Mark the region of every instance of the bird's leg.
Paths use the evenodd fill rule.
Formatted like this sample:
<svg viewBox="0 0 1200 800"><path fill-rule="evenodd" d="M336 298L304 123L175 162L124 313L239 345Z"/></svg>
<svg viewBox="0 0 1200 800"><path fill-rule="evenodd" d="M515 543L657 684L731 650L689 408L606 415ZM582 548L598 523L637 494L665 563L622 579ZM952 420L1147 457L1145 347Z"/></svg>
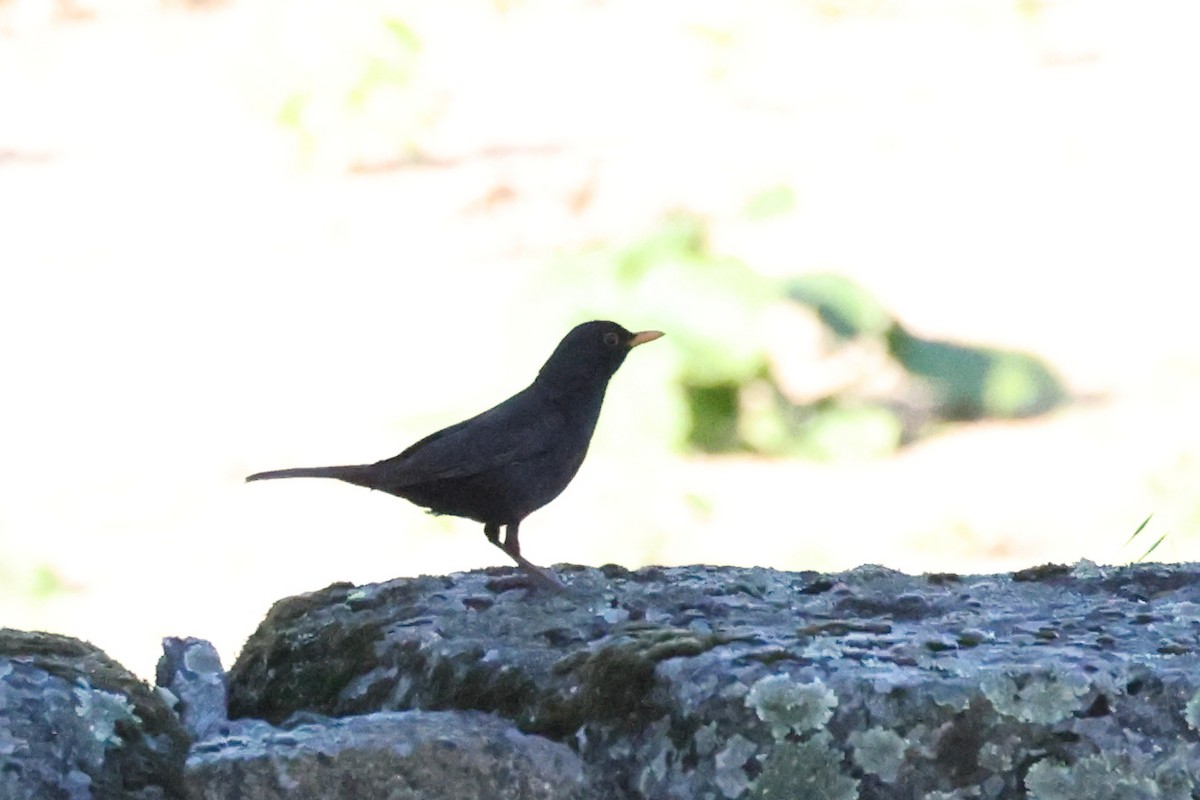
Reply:
<svg viewBox="0 0 1200 800"><path fill-rule="evenodd" d="M512 558L516 559L520 558L520 549L518 537L519 523L511 522L505 526L505 537L503 545L504 551L509 554Z"/></svg>
<svg viewBox="0 0 1200 800"><path fill-rule="evenodd" d="M485 534L490 542L501 549L533 580L534 584L560 591L567 589L550 570L539 567L521 556L518 537L519 522L511 522L505 525L505 538L502 544L499 539L499 524L485 523Z"/></svg>

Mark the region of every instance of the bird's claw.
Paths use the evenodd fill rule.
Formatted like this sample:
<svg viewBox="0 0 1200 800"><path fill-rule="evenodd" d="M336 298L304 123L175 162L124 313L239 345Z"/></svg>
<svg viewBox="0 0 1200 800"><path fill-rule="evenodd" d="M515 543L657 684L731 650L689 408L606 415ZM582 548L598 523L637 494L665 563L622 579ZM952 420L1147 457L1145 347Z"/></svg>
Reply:
<svg viewBox="0 0 1200 800"><path fill-rule="evenodd" d="M551 570L537 566L520 555L509 552L509 555L520 568L531 580L531 588L542 588L549 589L559 592L565 592L567 588L554 574Z"/></svg>

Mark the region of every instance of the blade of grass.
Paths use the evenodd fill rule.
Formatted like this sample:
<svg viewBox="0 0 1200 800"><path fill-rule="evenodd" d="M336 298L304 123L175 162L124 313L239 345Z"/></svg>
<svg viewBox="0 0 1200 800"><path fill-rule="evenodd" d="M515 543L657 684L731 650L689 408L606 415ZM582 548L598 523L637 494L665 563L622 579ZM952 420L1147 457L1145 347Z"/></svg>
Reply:
<svg viewBox="0 0 1200 800"><path fill-rule="evenodd" d="M1143 562L1165 539L1169 532L1160 536L1138 560L1139 562Z"/></svg>
<svg viewBox="0 0 1200 800"><path fill-rule="evenodd" d="M1151 513L1137 528L1129 538L1126 543L1126 547L1129 544L1142 532L1153 517L1153 513Z"/></svg>

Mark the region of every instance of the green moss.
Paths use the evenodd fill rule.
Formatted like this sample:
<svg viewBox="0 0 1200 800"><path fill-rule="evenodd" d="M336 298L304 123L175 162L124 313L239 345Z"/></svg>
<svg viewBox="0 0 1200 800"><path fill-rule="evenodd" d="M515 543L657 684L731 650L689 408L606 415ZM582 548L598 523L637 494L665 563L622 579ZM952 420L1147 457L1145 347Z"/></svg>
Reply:
<svg viewBox="0 0 1200 800"><path fill-rule="evenodd" d="M182 771L188 745L187 736L178 719L161 695L98 648L87 642L61 635L0 628L0 659L10 659L31 665L70 684L74 695L77 713L94 725L92 743L79 743L104 761L106 773L89 775L98 796L104 795L110 781L120 780L125 788L160 787L169 798L183 797Z"/></svg>
<svg viewBox="0 0 1200 800"><path fill-rule="evenodd" d="M837 695L818 678L807 684L797 683L787 675L773 675L762 678L751 687L745 699L745 705L754 709L759 718L770 726L774 737L779 740L792 731L801 732L820 729L829 721L838 702Z"/></svg>
<svg viewBox="0 0 1200 800"><path fill-rule="evenodd" d="M347 583L334 584L322 590L278 601L244 647L230 673L230 718L255 717L277 724L299 709L335 716L348 710L339 706L344 688L376 662L375 646L394 617L404 617L421 591L429 589L432 579L414 579L379 590L365 592Z"/></svg>
<svg viewBox="0 0 1200 800"><path fill-rule="evenodd" d="M790 800L856 800L858 796L858 781L843 772L841 752L831 746L831 736L822 730L807 740L796 742L785 740L776 742L765 759L762 772L754 782L747 797L751 799Z"/></svg>
<svg viewBox="0 0 1200 800"><path fill-rule="evenodd" d="M186 737L176 717L158 693L94 645L71 637L41 632L30 632L0 628L0 658L8 657L29 663L72 684L81 684L125 699L133 712L142 722L146 732L151 735L165 735L175 741L181 748L185 746Z"/></svg>
<svg viewBox="0 0 1200 800"><path fill-rule="evenodd" d="M1061 564L1047 563L1042 565L1027 568L1013 572L1011 577L1014 582L1035 582L1048 581L1065 577L1071 573L1071 566Z"/></svg>
<svg viewBox="0 0 1200 800"><path fill-rule="evenodd" d="M962 648L969 648L974 647L995 637L991 634L977 629L965 629L958 633L956 639L958 646Z"/></svg>
<svg viewBox="0 0 1200 800"><path fill-rule="evenodd" d="M849 738L849 742L854 748L853 756L854 762L866 772L877 776L886 783L892 783L897 779L907 749L905 740L893 731L878 727L863 731L854 731Z"/></svg>
<svg viewBox="0 0 1200 800"><path fill-rule="evenodd" d="M577 684L561 698L545 703L539 717L523 727L528 731L559 738L567 737L588 721L605 721L634 729L666 714L661 703L651 701L650 694L656 683L655 665L670 658L696 656L730 639L719 635L703 635L687 629L650 627L631 628L612 641L596 649L576 651L555 663L551 669L555 674L572 676Z"/></svg>
<svg viewBox="0 0 1200 800"><path fill-rule="evenodd" d="M656 718L662 715L661 709L650 710L650 704L644 702L655 682L655 662L639 649L625 646L612 646L600 650L584 661L576 671L578 687L561 709L569 729L573 730L588 720L602 720L617 721L635 718L650 712L649 717ZM569 732L565 728L561 734Z"/></svg>

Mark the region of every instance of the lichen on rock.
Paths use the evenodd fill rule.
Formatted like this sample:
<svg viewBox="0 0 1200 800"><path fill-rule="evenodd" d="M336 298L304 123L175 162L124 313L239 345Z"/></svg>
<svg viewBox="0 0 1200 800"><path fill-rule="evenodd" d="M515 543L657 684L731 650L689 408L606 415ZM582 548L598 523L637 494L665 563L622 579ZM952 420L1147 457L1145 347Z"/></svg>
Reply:
<svg viewBox="0 0 1200 800"><path fill-rule="evenodd" d="M854 749L853 754L854 762L867 773L878 776L884 783L890 783L896 780L903 762L907 746L904 738L890 730L877 727L862 731L853 731L847 739Z"/></svg>
<svg viewBox="0 0 1200 800"><path fill-rule="evenodd" d="M769 724L773 737L779 739L794 731L798 733L822 728L832 716L838 702L837 696L818 677L807 683L798 683L787 675L771 675L761 679L752 685L745 699L746 706L754 709L759 719Z"/></svg>
<svg viewBox="0 0 1200 800"><path fill-rule="evenodd" d="M549 597L518 592L503 569L359 587L338 586L276 605L230 673L236 713L274 720L305 712L345 716L404 709L484 711L506 718L521 731L563 743L579 755L599 800L744 800L757 797L862 797L866 800L929 798L997 800L1021 796L1031 773L1034 787L1051 792L1062 769L1087 775L1098 752L1112 757L1113 786L1156 787L1160 797L1195 782L1185 765L1200 763L1200 654L1192 652L1194 608L1200 600L1200 570L1193 565L1143 565L1125 568L1046 568L1010 575L913 576L870 567L830 576L725 567L558 569L571 591Z"/></svg>
<svg viewBox="0 0 1200 800"><path fill-rule="evenodd" d="M1080 697L1088 692L1090 685L1085 676L1041 670L1021 673L1003 672L985 675L980 682L981 690L997 711L1025 722L1047 724L1058 723L1080 709Z"/></svg>
<svg viewBox="0 0 1200 800"><path fill-rule="evenodd" d="M1128 758L1101 753L1082 758L1072 764L1058 763L1054 759L1044 758L1030 766L1024 781L1030 800L1142 800L1146 798L1160 798L1164 800L1192 800L1194 787L1190 777L1182 766L1147 772L1144 768L1136 766Z"/></svg>
<svg viewBox="0 0 1200 800"><path fill-rule="evenodd" d="M747 797L751 800L794 800L799 797L808 800L857 800L859 781L849 776L844 769L841 751L833 745L831 736L826 731L821 731L802 741L781 740L775 743L765 756L761 773L755 781Z"/></svg>
<svg viewBox="0 0 1200 800"><path fill-rule="evenodd" d="M1200 730L1200 690L1197 690L1185 705L1184 714L1185 720L1190 728L1194 730Z"/></svg>
<svg viewBox="0 0 1200 800"><path fill-rule="evenodd" d="M160 695L90 643L57 634L0 629L0 755L4 756L0 776L0 798L7 800L42 800L49 797L80 798L183 798L182 773L187 744L185 732Z"/></svg>

